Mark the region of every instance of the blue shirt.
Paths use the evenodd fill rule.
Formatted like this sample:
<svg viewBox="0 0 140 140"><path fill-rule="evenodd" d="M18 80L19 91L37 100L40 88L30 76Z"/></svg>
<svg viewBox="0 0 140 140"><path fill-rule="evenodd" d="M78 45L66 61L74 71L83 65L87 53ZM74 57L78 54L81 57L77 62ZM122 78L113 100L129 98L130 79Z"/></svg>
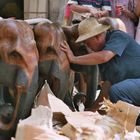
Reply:
<svg viewBox="0 0 140 140"><path fill-rule="evenodd" d="M121 31L117 30L112 30L114 31L109 31L106 36L106 43L103 49L104 50L108 50L114 52L116 55L109 61L107 63L101 64L99 66L103 80L107 80L111 82L112 84L128 79L140 78L140 45L132 38L127 34Z"/></svg>

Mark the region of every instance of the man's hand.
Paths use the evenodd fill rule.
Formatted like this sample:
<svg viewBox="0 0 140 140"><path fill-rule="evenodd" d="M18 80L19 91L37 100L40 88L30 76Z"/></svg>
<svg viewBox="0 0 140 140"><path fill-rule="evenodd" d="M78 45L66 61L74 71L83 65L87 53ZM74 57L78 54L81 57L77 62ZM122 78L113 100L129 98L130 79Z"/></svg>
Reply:
<svg viewBox="0 0 140 140"><path fill-rule="evenodd" d="M69 62L71 62L72 63L75 57L69 46L65 40L62 44L61 42L61 50L65 52L69 60Z"/></svg>
<svg viewBox="0 0 140 140"><path fill-rule="evenodd" d="M132 21L137 23L138 22L138 18L135 14L135 13L131 11L125 6L123 6L122 11L122 12L126 17L132 19L130 20L134 20Z"/></svg>
<svg viewBox="0 0 140 140"><path fill-rule="evenodd" d="M126 8L126 6L123 6L121 10L121 11L125 16L129 18L131 15L131 11Z"/></svg>
<svg viewBox="0 0 140 140"><path fill-rule="evenodd" d="M90 14L90 16L92 16L96 18L97 18L101 17L101 13L98 9L94 8L90 8L89 12Z"/></svg>

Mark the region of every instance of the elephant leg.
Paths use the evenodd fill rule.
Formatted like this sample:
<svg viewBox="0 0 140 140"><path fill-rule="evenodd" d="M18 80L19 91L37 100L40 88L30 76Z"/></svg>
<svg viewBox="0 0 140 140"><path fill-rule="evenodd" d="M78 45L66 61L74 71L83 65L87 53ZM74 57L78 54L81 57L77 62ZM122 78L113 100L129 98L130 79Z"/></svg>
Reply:
<svg viewBox="0 0 140 140"><path fill-rule="evenodd" d="M86 108L92 107L91 106L94 102L95 101L96 93L98 85L98 79L99 75L98 77L99 73L98 67L99 66L95 65L90 66L82 65L71 64L71 68L77 72L79 72L83 74L85 78L84 79L86 82L86 86L83 87L86 87L86 102L85 104ZM79 80L81 80L80 78Z"/></svg>
<svg viewBox="0 0 140 140"><path fill-rule="evenodd" d="M50 70L51 72L51 78L52 76L51 80L48 80L49 86L50 84L51 89L55 95L57 97L63 101L70 107L72 107L72 94L71 94L73 89L74 81L74 73L73 71L69 69L65 70L62 70L59 66L59 65L55 60L52 66L52 69Z"/></svg>
<svg viewBox="0 0 140 140"><path fill-rule="evenodd" d="M99 108L101 107L101 103L102 103L104 98L108 99L108 93L111 86L111 83L109 81L105 81L102 85L101 90L99 94L99 95L96 100L89 109L89 110L94 112L98 110L98 111L100 114L104 114L105 112L104 111L100 111Z"/></svg>
<svg viewBox="0 0 140 140"><path fill-rule="evenodd" d="M60 88L60 79L57 78L53 75L51 75L51 79L49 83L50 85L50 87L52 91L55 95L56 96L60 97L57 95L59 94L57 94Z"/></svg>
<svg viewBox="0 0 140 140"><path fill-rule="evenodd" d="M7 137L11 135L13 132L13 125L15 128L15 124L18 122L16 122L17 114L19 107L20 97L21 93L17 93L16 99L17 99L15 107L13 112L11 113L13 113L11 121L7 123L6 121L5 123L6 119L6 113L7 113L6 111L5 116L3 112L0 117L1 118L0 123L0 132L3 136L7 136ZM2 108L0 109L5 110L6 109L7 110L8 108L8 106L4 105L0 107Z"/></svg>
<svg viewBox="0 0 140 140"><path fill-rule="evenodd" d="M92 66L91 67L90 65L89 70L87 74L87 86L86 101L86 108L88 108L92 105L95 100L97 90L98 82L98 73L99 75L98 66L96 65Z"/></svg>
<svg viewBox="0 0 140 140"><path fill-rule="evenodd" d="M80 79L79 83L80 81L79 86L80 92L82 92L86 93L87 91L86 77L86 75L81 73L80 75Z"/></svg>
<svg viewBox="0 0 140 140"><path fill-rule="evenodd" d="M10 101L7 102L8 98L9 98L7 94L9 94L5 91L8 91L7 88L2 85L0 85L0 119L3 123L7 124L12 120L14 108ZM6 97L4 96L7 95Z"/></svg>
<svg viewBox="0 0 140 140"><path fill-rule="evenodd" d="M86 93L87 91L87 86L86 79L86 75L83 73L75 73L75 77L78 77L74 79L76 80L75 83L76 83L75 86L79 92L83 92Z"/></svg>
<svg viewBox="0 0 140 140"><path fill-rule="evenodd" d="M4 89L3 85L0 84L0 105L3 105L5 103L3 93L4 95L4 92L3 87Z"/></svg>
<svg viewBox="0 0 140 140"><path fill-rule="evenodd" d="M10 123L10 121L11 121L13 116L14 108L11 104L6 104L6 103L2 105L0 105L0 117L2 122L6 124Z"/></svg>
<svg viewBox="0 0 140 140"><path fill-rule="evenodd" d="M55 60L52 67L51 74L54 78L55 76L54 80L55 80L54 82L55 86L54 84L54 89L51 90L56 92L54 94L60 99L64 101L65 95L67 94L68 90L69 81L70 73L69 71L64 71L60 69L59 65Z"/></svg>

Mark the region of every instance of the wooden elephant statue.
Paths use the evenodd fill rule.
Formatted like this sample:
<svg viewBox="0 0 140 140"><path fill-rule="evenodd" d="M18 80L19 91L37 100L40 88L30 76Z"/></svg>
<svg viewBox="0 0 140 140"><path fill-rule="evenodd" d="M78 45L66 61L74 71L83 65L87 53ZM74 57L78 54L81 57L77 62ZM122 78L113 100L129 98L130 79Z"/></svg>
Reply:
<svg viewBox="0 0 140 140"><path fill-rule="evenodd" d="M93 104L95 100L96 94L98 83L98 66L96 65L92 65L86 66L88 65L83 65L71 64L71 69L73 69L79 76L78 80L80 84L80 87L78 88L79 92L84 92L86 95L86 101L85 106L88 108ZM67 39L67 41L70 47L74 54L78 56L78 55L82 55L87 54L89 50L88 51L84 44L79 43L75 43L75 42L78 37L78 24L75 25L63 27L63 30Z"/></svg>
<svg viewBox="0 0 140 140"><path fill-rule="evenodd" d="M34 102L34 99L36 95L38 87L38 61L39 57L33 32L29 25L26 22L18 20L8 19L2 19L4 20L0 20L0 136L6 137L7 138L13 135L15 131L17 123L18 123L19 119L23 119L29 116L32 107Z"/></svg>
<svg viewBox="0 0 140 140"><path fill-rule="evenodd" d="M34 26L33 32L34 30L35 39L37 44L37 48L39 53L39 91L46 81L44 80L47 80L49 84L51 89L55 95L55 96L64 101L69 91L70 92L71 92L73 84L72 85L73 77L73 72L70 68L70 65L66 55L62 50L61 52L60 45L61 43L66 40L65 35L60 25L56 23L53 23L45 21L46 22L41 22Z"/></svg>

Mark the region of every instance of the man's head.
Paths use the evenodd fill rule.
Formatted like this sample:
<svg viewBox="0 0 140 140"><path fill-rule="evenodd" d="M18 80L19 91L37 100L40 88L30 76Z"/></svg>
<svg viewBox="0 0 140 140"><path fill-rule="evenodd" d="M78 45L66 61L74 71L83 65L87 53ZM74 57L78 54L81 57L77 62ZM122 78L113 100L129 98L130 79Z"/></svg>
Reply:
<svg viewBox="0 0 140 140"><path fill-rule="evenodd" d="M80 23L78 27L79 35L78 40L77 38L76 42L83 42L90 48L94 51L98 51L101 50L104 45L105 41L105 39L106 31L111 27L108 25L104 25L99 23L95 18L91 17L89 18L88 18L84 20Z"/></svg>

